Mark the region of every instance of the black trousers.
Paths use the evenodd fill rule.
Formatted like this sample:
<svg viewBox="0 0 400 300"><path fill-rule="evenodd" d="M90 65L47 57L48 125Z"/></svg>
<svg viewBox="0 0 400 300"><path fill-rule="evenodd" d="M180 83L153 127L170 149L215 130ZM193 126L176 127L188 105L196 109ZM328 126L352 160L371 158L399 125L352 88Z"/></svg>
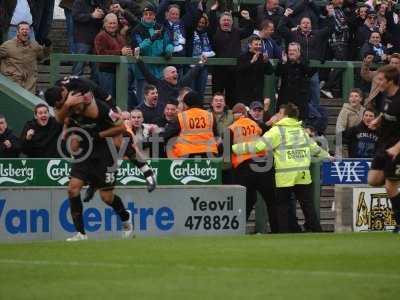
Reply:
<svg viewBox="0 0 400 300"><path fill-rule="evenodd" d="M236 84L236 72L235 68L231 67L226 67L214 66L212 73L212 92L214 95L217 91L225 94L226 103L231 109L237 101L236 96L235 88Z"/></svg>
<svg viewBox="0 0 400 300"><path fill-rule="evenodd" d="M305 218L305 227L306 231L321 232L322 230L320 223L317 216L316 211L311 195L311 184L307 185L296 185L292 187L277 188L277 198L278 206L277 204L278 218L278 232L283 233L293 232L293 226L289 225L293 223L293 215L291 212L291 207L290 203L292 200L292 194L293 192L296 198L299 202Z"/></svg>
<svg viewBox="0 0 400 300"><path fill-rule="evenodd" d="M265 201L271 230L274 233L278 232L278 228L275 191L275 182L273 169L266 172L257 172L251 169L251 163L245 162L233 170L233 183L246 187L246 220L248 219L257 199L257 192L259 192Z"/></svg>

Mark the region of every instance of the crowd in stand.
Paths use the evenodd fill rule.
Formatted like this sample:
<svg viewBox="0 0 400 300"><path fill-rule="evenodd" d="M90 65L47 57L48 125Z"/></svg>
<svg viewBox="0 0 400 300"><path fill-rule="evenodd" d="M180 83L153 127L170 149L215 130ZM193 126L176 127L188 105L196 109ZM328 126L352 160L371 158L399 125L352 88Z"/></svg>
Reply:
<svg viewBox="0 0 400 300"><path fill-rule="evenodd" d="M321 93L331 99L335 93L340 93L341 81L341 69L316 69L309 66L309 60L363 60L361 75L357 83L361 90L352 90L338 117L337 132L343 132L343 142L351 144L348 155L367 157L373 155L373 146L368 144L376 139L376 135L370 132L370 140L362 143L369 150L354 149L354 133L366 129L371 116L382 110L382 96L373 84L374 70L370 68L373 63L388 63L400 67L400 24L399 15L400 5L395 1L371 1L331 0L324 7L311 0L289 1L267 0L262 5L246 5L244 10L239 9L230 2L183 1L174 3L168 0L161 0L158 6L144 1L114 0L62 0L59 5L65 12L69 52L91 54L138 56L137 64L129 65L127 109L130 113L141 112L143 123L159 126L168 110L170 121L179 109L179 92L191 87L204 99L208 76L212 73L212 99L211 108L218 121L220 134L233 120L230 109L237 103L243 103L249 108L250 114L261 126L264 131L271 125L270 100L263 97L264 75L273 74L279 77L276 108L292 101L300 110L300 118L314 135L323 135L327 125L327 112L319 105ZM0 1L1 36L4 42L0 47L1 73L33 93L37 92L37 61L43 60L51 51L51 43L48 38L53 16L54 1L39 1L20 0L16 1ZM111 63L91 63L91 79L99 85L109 97L110 104L115 105L116 91L115 77L116 65ZM179 65L169 66L144 63L139 56L161 57L197 57L200 63L193 66ZM237 58L237 66L207 66L208 57L225 58ZM84 73L84 63L80 62L73 65L72 74L79 76ZM15 150L24 148L17 141ZM23 154L31 156L33 152L24 150ZM274 67L271 63L271 59L279 60ZM26 137L26 129L21 136L22 142Z"/></svg>
<svg viewBox="0 0 400 300"><path fill-rule="evenodd" d="M311 67L310 60L324 61L329 60L363 60L357 87L351 90L336 122L336 143L345 145L344 156L355 158L374 158L379 133L371 124L384 109L385 95L376 80L376 64L391 64L400 72L400 7L397 1L370 1L332 0L321 7L311 0L284 1L266 0L264 4L237 9L229 2L215 0L208 8L209 2L188 0L174 3L168 0L161 0L157 6L151 3L123 0L64 0L59 4L65 12L70 53L133 56L137 63L129 65L127 111L120 111L116 106L116 65L111 63L90 63L91 80L83 78L85 63L74 63L71 77L62 79L45 93L46 102L58 109L57 104L94 99L107 102L131 130L139 154L146 158L172 158L181 157L190 152L182 141L195 139L191 130L197 129L200 142L212 141L210 153L215 156L223 156L237 138L235 131L241 123L252 137L277 137L279 133L274 123L308 131L303 137L308 142L308 135L314 138L324 150L329 151L324 135L328 122L327 112L320 104L320 93L329 99L340 93L342 69L319 69ZM45 58L51 50L51 43L48 38L50 14L48 10L55 2L46 0L47 6L40 6L34 1L9 1L6 5L0 0L3 43L0 47L1 73L33 93L36 93L37 61ZM0 114L0 157L60 157L60 146L65 151L66 127L50 115L49 107L45 104L35 106L34 118L26 123L20 135L16 135L8 128L6 117ZM256 184L262 180L237 159L247 157L239 151L228 160L224 160L223 183L238 183L248 187L247 218L255 200L255 190L265 194L275 187L282 192L278 198L289 198L288 193L297 193L303 204L310 191L294 189L285 190L288 186L273 180L273 173L264 172L261 186ZM163 57L166 61L173 57L192 57L198 62L192 65L168 65L145 63L142 57ZM264 75L275 74L278 79L276 101L264 97ZM237 58L237 65L211 66L207 64L208 58ZM212 79L212 96L207 113L204 100L209 73ZM85 92L78 93L72 88L74 79L85 86ZM305 227L313 231L321 231L320 226L306 221ZM295 214L295 205L287 203L284 214ZM321 156L328 158L330 154L311 143ZM299 231L296 224L287 224L288 231ZM168 148L169 140L177 137L174 149ZM303 173L304 182L308 185L311 179ZM157 141L158 147L154 147L154 137L162 138ZM312 221L313 210L309 206L308 212Z"/></svg>

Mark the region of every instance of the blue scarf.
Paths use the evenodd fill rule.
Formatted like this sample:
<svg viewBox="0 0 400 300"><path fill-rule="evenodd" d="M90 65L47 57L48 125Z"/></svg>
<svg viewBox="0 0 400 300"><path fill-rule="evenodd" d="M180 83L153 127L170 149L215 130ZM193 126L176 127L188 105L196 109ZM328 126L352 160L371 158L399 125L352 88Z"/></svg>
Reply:
<svg viewBox="0 0 400 300"><path fill-rule="evenodd" d="M194 31L193 42L193 52L192 56L194 57L198 57L202 55L202 54L208 57L210 57L215 56L214 50L213 52L211 46L207 33L208 32L203 31L205 32Z"/></svg>

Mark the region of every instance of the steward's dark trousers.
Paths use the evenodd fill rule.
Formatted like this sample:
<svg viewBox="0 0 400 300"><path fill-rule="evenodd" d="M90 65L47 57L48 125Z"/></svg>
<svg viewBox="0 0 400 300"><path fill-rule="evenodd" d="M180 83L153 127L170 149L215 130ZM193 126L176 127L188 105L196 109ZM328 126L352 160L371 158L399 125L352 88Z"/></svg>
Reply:
<svg viewBox="0 0 400 300"><path fill-rule="evenodd" d="M273 168L268 171L258 172L251 169L251 163L247 162L246 161L233 170L233 183L246 187L246 220L248 219L257 199L257 190L261 195L265 202L267 209L271 232L276 233L278 229L276 204L274 172Z"/></svg>
<svg viewBox="0 0 400 300"><path fill-rule="evenodd" d="M293 220L289 220L290 216L293 216L290 213L290 209L291 193L293 192L302 209L305 219L305 227L306 231L321 232L322 230L320 223L317 216L316 211L311 195L311 184L307 185L296 185L292 187L277 188L277 199L278 221L278 227L279 233L283 233L294 232L289 224L293 223Z"/></svg>

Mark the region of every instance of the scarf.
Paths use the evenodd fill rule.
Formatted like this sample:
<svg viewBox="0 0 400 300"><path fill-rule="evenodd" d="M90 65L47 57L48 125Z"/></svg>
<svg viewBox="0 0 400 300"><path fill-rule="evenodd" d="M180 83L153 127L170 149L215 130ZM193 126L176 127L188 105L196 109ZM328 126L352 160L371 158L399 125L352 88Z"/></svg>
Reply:
<svg viewBox="0 0 400 300"><path fill-rule="evenodd" d="M204 55L207 57L211 57L215 56L215 52L211 50L211 45L206 31L201 32L196 30L195 32L194 30L193 43L193 52L192 56L195 57L201 57L199 56Z"/></svg>

